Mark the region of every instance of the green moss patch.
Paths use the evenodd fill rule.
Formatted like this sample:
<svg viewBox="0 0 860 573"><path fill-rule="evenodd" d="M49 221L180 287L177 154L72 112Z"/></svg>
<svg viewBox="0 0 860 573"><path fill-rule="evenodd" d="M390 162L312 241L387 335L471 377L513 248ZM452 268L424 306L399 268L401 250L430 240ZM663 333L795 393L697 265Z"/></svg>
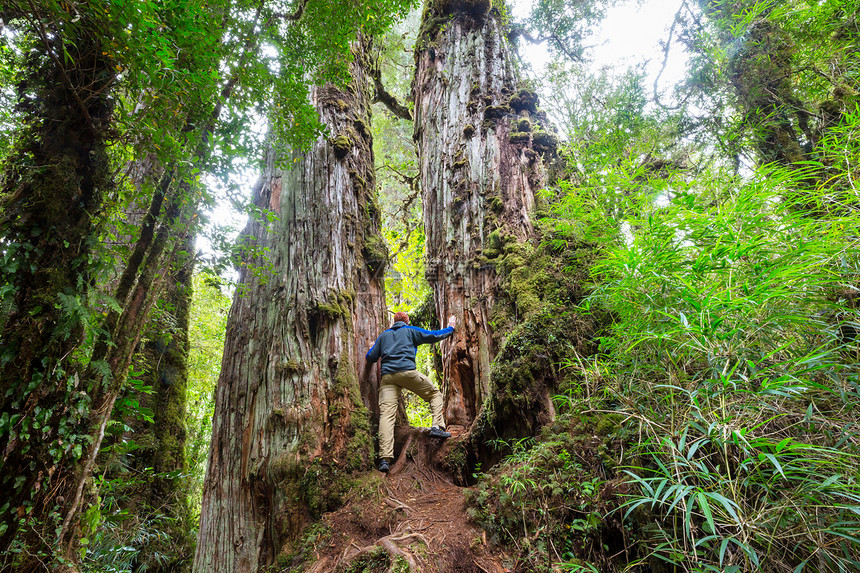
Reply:
<svg viewBox="0 0 860 573"><path fill-rule="evenodd" d="M528 144L531 139L531 134L528 132L524 132L514 131L509 133L509 141L514 144Z"/></svg>
<svg viewBox="0 0 860 573"><path fill-rule="evenodd" d="M349 135L344 132L329 140L334 150L335 156L339 159L343 159L353 147L353 142Z"/></svg>
<svg viewBox="0 0 860 573"><path fill-rule="evenodd" d="M485 461L494 461L494 455L485 448L487 441L534 436L542 426L550 421L553 409L550 400L577 370L563 366L575 362L577 356L589 356L597 350L595 338L604 318L595 314L580 314L575 306L585 295L589 269L597 254L591 245L518 242L515 237L497 228L486 237L483 258L495 267L501 279L500 296L492 311L491 319L495 333L507 334L498 343L499 350L492 366L490 395L472 430L472 445Z"/></svg>
<svg viewBox="0 0 860 573"><path fill-rule="evenodd" d="M538 96L535 92L527 89L521 89L509 100L510 107L518 113L525 111L533 114L537 112L537 106L539 101Z"/></svg>
<svg viewBox="0 0 860 573"><path fill-rule="evenodd" d="M343 573L384 573L389 570L391 564L389 555L383 547L378 547L359 557L350 563L348 567L342 570Z"/></svg>
<svg viewBox="0 0 860 573"><path fill-rule="evenodd" d="M319 316L324 316L330 320L345 319L349 319L351 315L350 308L355 295L349 291L332 291L328 293L326 301L317 301L312 306L312 311Z"/></svg>
<svg viewBox="0 0 860 573"><path fill-rule="evenodd" d="M432 46L434 41L447 22L450 22L450 16L442 14L436 10L430 8L432 3L429 2L425 4L421 22L417 37L416 46L416 54L421 49L425 49Z"/></svg>
<svg viewBox="0 0 860 573"><path fill-rule="evenodd" d="M481 476L478 485L465 491L469 515L486 531L491 542L511 545L521 564L522 570L551 572L562 554L568 562L576 559L596 564L601 571L618 571L635 556L635 546L625 551L629 542L625 535L620 508L626 488L617 470L604 464L603 457L621 459L622 447L620 419L613 415L578 416L571 414L545 427L537 440L513 441L505 443L511 453L503 462ZM533 532L522 537L522 531Z"/></svg>
<svg viewBox="0 0 860 573"><path fill-rule="evenodd" d="M362 137L367 140L371 140L372 136L371 132L367 125L363 120L359 119L354 119L353 124L358 134Z"/></svg>
<svg viewBox="0 0 860 573"><path fill-rule="evenodd" d="M434 11L439 14L446 14L450 15L463 14L468 16L479 22L483 21L489 13L492 6L491 0L434 0L432 4Z"/></svg>
<svg viewBox="0 0 860 573"><path fill-rule="evenodd" d="M556 151L558 144L558 139L554 134L544 131L535 131L533 134L533 146L536 151L543 153L553 153Z"/></svg>
<svg viewBox="0 0 860 573"><path fill-rule="evenodd" d="M312 524L306 528L301 539L291 551L284 551L276 556L274 566L274 571L283 571L302 564L312 562L317 554L319 548L328 544L332 537L332 532L330 527L323 522Z"/></svg>
<svg viewBox="0 0 860 573"><path fill-rule="evenodd" d="M373 234L365 237L365 239L362 250L365 262L370 272L374 274L382 272L387 265L389 256L388 248L383 238L377 234Z"/></svg>
<svg viewBox="0 0 860 573"><path fill-rule="evenodd" d="M514 113L510 105L500 105L498 106L487 106L484 111L484 121L497 121L506 117Z"/></svg>

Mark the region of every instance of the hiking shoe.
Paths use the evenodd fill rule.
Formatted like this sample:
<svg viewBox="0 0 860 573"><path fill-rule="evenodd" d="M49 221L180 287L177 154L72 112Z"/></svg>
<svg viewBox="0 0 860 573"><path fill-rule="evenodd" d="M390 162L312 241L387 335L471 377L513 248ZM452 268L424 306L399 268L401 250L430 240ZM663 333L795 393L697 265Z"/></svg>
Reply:
<svg viewBox="0 0 860 573"><path fill-rule="evenodd" d="M434 426L430 429L429 436L435 438L447 439L447 438L451 437L451 433L444 430L437 426Z"/></svg>
<svg viewBox="0 0 860 573"><path fill-rule="evenodd" d="M389 462L388 460L384 459L380 462L378 469L378 471L382 472L383 473L388 473L390 469Z"/></svg>

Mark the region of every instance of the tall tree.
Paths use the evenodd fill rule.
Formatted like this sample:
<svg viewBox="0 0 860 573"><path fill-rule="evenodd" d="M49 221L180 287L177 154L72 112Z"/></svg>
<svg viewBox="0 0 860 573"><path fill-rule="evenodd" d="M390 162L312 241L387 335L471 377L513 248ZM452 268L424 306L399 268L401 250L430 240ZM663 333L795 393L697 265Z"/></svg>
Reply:
<svg viewBox="0 0 860 573"><path fill-rule="evenodd" d="M359 43L349 86L326 85L312 89L312 100L331 136L319 138L308 152L281 157L270 151L264 173L253 191L256 213L241 237L240 281L229 319L222 371L217 390L210 458L204 487L202 516L194 571L205 572L259 571L271 564L278 553L299 535L309 516L332 506L337 497L337 477L369 468L372 461L371 413L377 411L377 376L364 368L364 354L386 319L381 275L388 256L379 232L379 216L374 197L374 175L369 126L371 92Z"/></svg>
<svg viewBox="0 0 860 573"><path fill-rule="evenodd" d="M40 546L39 535L50 537L58 522L49 517L63 511L74 495L74 473L68 474L63 466L80 457L87 444L87 425L91 402L88 383L81 384L75 364L69 359L86 337L86 325L94 323L89 287L99 274L98 235L104 195L114 189L107 151L115 74L114 62L105 52L99 37L89 33L97 15L84 8L77 21L52 22L51 14L14 3L0 10L0 17L33 39L18 88L17 105L27 120L10 155L0 191L0 235L4 246L0 280L3 297L10 301L10 312L0 333L0 437L3 498L0 504L0 546L5 567L14 562L24 571L34 567L46 548L27 556L28 545Z"/></svg>
<svg viewBox="0 0 860 573"><path fill-rule="evenodd" d="M245 137L233 137L253 108L273 108L281 132L298 140L312 139L320 127L306 98L308 78L333 78L345 69L349 41L359 27L372 30L389 22L397 1L374 4L286 2L262 0L184 0L174 3L133 3L122 0L95 0L85 3L14 0L0 8L0 18L17 32L14 37L24 51L17 97L22 119L15 149L8 153L0 197L0 237L4 245L0 284L3 307L11 309L0 334L0 436L4 495L0 500L0 546L2 563L26 570L74 561L82 531L79 511L93 500L86 487L115 401L125 381L132 356L156 297L159 280L170 267L202 200L195 180L218 159L229 163L236 152L254 146ZM91 285L106 276L101 236L121 190L111 175L130 158L157 151L165 173L145 201L150 206L119 280L114 300L98 300ZM263 41L278 46L276 58L268 57L261 48Z"/></svg>
<svg viewBox="0 0 860 573"><path fill-rule="evenodd" d="M729 148L735 153L742 153L745 143L755 151L755 160L767 163L775 162L788 166L820 158L814 148L853 105L853 99L858 85L855 72L858 46L856 30L857 0L845 3L805 4L799 2L767 3L746 1L698 0L704 19L690 9L689 15L694 23L684 28L680 36L692 49L694 60L691 84L699 90L689 90L690 84L682 87L692 93L702 92L704 97L719 106L729 106L738 112L736 123L727 125L721 114L712 109L705 121L717 122L719 134L730 143Z"/></svg>
<svg viewBox="0 0 860 573"><path fill-rule="evenodd" d="M490 389L490 366L497 348L491 321L498 294L498 274L488 259L489 251L511 241L526 241L532 234L531 212L535 204L534 192L544 186L546 178L540 151L554 151L555 137L546 131L545 118L537 109L537 94L519 87L498 10L487 1L453 2L430 0L425 8L415 54L417 68L413 86L415 106L415 135L418 144L427 251L427 278L433 288L438 317L462 316L462 325L442 348L446 422L468 426L477 414Z"/></svg>

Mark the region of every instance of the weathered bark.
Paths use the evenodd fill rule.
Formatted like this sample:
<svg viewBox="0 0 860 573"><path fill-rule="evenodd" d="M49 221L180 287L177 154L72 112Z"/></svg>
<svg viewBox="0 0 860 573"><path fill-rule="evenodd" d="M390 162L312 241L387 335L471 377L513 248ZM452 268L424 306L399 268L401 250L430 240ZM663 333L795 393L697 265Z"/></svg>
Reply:
<svg viewBox="0 0 860 573"><path fill-rule="evenodd" d="M451 342L442 343L446 422L467 426L474 420L490 388L490 364L496 352L491 320L498 292L498 275L484 253L491 241L526 240L532 235L530 213L534 205L534 192L546 183L541 155L534 150L553 151L555 138L538 127L545 118L536 110L537 96L526 90L519 90L497 11L487 2L429 2L416 46L417 69L413 87L415 100L415 138L418 144L427 249L427 278L433 288L437 313L443 323L452 314L460 321Z"/></svg>
<svg viewBox="0 0 860 573"><path fill-rule="evenodd" d="M310 514L327 509L336 502L337 486L329 481L371 467L373 448L371 421L375 419L378 383L375 372L364 368L364 355L384 323L384 304L381 275L386 258L373 197L374 179L369 123L369 83L360 65L354 64L352 85L344 91L328 86L312 89L312 100L333 137L319 139L308 152L285 161L294 165L289 171L277 167L273 153L254 191L254 203L259 210L243 233L240 284L228 319L227 340L217 391L211 448L203 495L203 503L194 570L207 573L260 571L298 535Z"/></svg>

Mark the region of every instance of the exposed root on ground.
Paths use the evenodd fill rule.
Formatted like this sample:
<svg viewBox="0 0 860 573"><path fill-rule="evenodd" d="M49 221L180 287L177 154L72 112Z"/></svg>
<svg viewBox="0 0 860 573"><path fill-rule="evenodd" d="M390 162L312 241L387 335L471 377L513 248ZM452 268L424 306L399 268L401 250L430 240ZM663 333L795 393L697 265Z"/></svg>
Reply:
<svg viewBox="0 0 860 573"><path fill-rule="evenodd" d="M344 554L341 558L335 565L335 570L342 564L349 564L361 556L372 552L377 547L383 547L391 557L391 564L387 571L393 571L398 557L403 559L409 567L409 571L420 571L416 562L412 555L398 546L397 543L405 541L413 538L421 540L425 545L429 547L429 543L424 536L419 533L411 533L403 535L391 535L383 537L377 540L376 544L359 548L353 545L345 550ZM349 551L355 547L357 551Z"/></svg>

